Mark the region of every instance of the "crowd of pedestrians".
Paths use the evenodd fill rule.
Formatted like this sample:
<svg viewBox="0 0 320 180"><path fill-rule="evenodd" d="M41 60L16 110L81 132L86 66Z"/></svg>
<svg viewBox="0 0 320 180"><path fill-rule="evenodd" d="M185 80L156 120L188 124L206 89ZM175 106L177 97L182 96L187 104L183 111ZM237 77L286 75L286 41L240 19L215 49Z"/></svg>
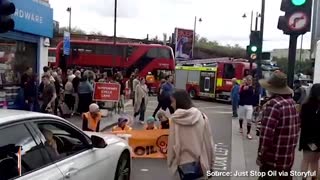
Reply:
<svg viewBox="0 0 320 180"><path fill-rule="evenodd" d="M123 77L120 71L113 75L106 72L78 69L68 69L65 75L60 68L52 69L48 67L44 67L42 76L39 84L33 73L31 68L28 68L22 78L21 86L23 91L21 91L23 99L20 103L20 109L32 111L37 111L45 113L51 113L67 118L76 115L81 115L81 114L89 111L90 104L93 103L93 82L110 82L119 83L121 88L120 92L121 96L121 100L116 108L123 108L124 104L125 82L123 82Z"/></svg>
<svg viewBox="0 0 320 180"><path fill-rule="evenodd" d="M275 71L268 79L264 79L259 81L260 86L266 91L266 95L260 103L257 103L255 89L252 85L252 77L248 76L242 81L241 85L234 78L232 93L233 117L239 119L240 133L242 133L242 126L244 119L247 123L247 138L252 139L250 132L255 108L259 110L258 117L256 122L258 131L259 141L257 159L257 164L260 168L260 171L266 173L267 177L260 177L260 179L279 179L288 180L293 178L291 172L295 158L297 145L299 150L303 152L303 159L301 163L301 172L303 172L314 180L316 180L318 175L320 154L320 131L318 131L320 119L319 113L320 105L320 84L314 84L308 96L301 84L298 80L294 82L293 90L287 84L287 78L285 74L279 71ZM278 173L270 177L270 171ZM308 177L302 177L303 180Z"/></svg>

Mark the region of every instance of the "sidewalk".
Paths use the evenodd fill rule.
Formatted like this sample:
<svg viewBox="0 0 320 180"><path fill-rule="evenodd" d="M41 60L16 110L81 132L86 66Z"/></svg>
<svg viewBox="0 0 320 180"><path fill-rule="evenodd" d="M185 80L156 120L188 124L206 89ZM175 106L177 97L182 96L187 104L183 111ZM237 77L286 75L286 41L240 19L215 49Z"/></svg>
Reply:
<svg viewBox="0 0 320 180"><path fill-rule="evenodd" d="M100 131L104 131L104 130L108 129L117 124L118 119L120 115L113 112L113 113L107 116L103 117L100 123ZM80 116L73 116L72 118L68 118L65 120L67 120L75 125L80 128L82 128L82 120ZM125 104L125 110L126 112L126 107L130 106L132 104L132 100L128 100ZM101 110L103 115L104 114L106 113L103 113L107 110Z"/></svg>
<svg viewBox="0 0 320 180"><path fill-rule="evenodd" d="M253 170L258 172L259 168L256 164L257 153L258 147L259 139L260 138L255 135L255 127L252 128L252 132L253 138L252 140L248 140L245 135L246 129L245 127L244 130L244 135L241 135L239 131L239 123L237 119L232 119L232 143L231 166L231 170L232 172L239 171L237 172L249 171ZM301 172L300 171L300 167L302 159L302 153L299 151L297 146L295 160L292 170ZM246 177L242 178L238 177L232 177L231 179L237 180L240 179L255 180L258 178L256 177ZM302 179L300 178L295 177L294 180Z"/></svg>

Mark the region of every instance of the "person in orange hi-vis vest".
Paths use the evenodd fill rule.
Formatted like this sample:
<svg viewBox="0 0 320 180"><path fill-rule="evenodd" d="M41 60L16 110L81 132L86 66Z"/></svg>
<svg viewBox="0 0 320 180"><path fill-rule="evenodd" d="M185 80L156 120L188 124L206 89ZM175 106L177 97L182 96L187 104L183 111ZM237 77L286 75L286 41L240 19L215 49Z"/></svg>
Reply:
<svg viewBox="0 0 320 180"><path fill-rule="evenodd" d="M82 117L83 121L83 124L82 129L85 131L99 132L100 130L100 122L102 118L102 116L98 105L94 103L92 103L89 107L89 112L83 113Z"/></svg>
<svg viewBox="0 0 320 180"><path fill-rule="evenodd" d="M123 131L125 132L127 131L131 131L132 129L128 124L128 118L124 116L122 118L121 116L118 120L118 124L112 128L112 132L117 132L121 131L119 132Z"/></svg>
<svg viewBox="0 0 320 180"><path fill-rule="evenodd" d="M147 122L145 128L145 130L154 130L158 129L155 125L155 118L153 116L149 116L146 121Z"/></svg>
<svg viewBox="0 0 320 180"><path fill-rule="evenodd" d="M149 84L151 84L155 82L155 78L153 74L152 76L152 74L150 71L146 77L146 82Z"/></svg>

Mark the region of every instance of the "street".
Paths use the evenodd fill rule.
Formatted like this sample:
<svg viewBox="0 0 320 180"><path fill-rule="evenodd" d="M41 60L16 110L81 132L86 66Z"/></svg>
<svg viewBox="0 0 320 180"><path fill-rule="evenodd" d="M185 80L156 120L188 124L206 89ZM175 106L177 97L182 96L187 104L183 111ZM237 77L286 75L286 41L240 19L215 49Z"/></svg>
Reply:
<svg viewBox="0 0 320 180"><path fill-rule="evenodd" d="M232 132L231 109L228 105L201 100L195 100L194 102L195 106L202 110L209 118L209 119L213 133L215 144L216 142L216 155L215 170L220 171L226 172L231 171L231 136ZM132 180L150 179L155 180L159 180L170 179L170 175L165 159L134 159L132 166ZM146 117L152 115L157 105L156 97L152 97L149 101L146 113ZM133 110L132 106L126 107L126 112L133 115ZM143 126L137 123L132 127L135 129L141 129ZM220 177L217 179L231 179L228 177ZM107 129L106 131L111 131L111 129Z"/></svg>

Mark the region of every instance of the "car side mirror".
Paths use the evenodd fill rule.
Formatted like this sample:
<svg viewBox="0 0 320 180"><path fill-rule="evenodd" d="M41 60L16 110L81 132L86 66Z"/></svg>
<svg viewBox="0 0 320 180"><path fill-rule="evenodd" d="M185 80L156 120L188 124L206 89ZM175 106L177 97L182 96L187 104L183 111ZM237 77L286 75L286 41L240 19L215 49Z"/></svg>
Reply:
<svg viewBox="0 0 320 180"><path fill-rule="evenodd" d="M92 135L91 137L92 145L93 147L98 148L104 148L108 145L107 144L104 139L98 136Z"/></svg>

